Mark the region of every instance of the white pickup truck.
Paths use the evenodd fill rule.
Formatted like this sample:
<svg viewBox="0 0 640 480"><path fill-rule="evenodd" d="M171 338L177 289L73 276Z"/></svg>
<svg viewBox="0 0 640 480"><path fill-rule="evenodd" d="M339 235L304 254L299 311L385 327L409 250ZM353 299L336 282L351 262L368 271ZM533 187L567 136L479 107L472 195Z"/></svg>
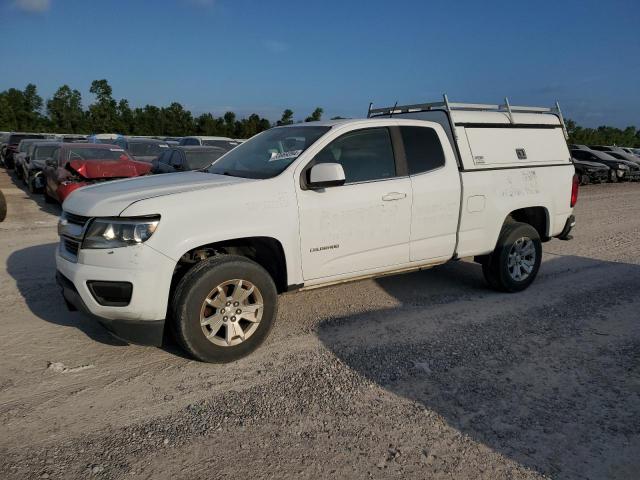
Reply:
<svg viewBox="0 0 640 480"><path fill-rule="evenodd" d="M102 183L80 189L65 201L59 225L60 244L57 250L57 278L68 306L91 314L116 335L134 343L161 344L165 329L170 327L179 342L194 358L211 362L233 361L256 349L267 336L277 315L278 293L427 268L464 257L475 257L490 287L507 292L521 291L533 282L541 263L541 243L555 237L567 239L575 222L572 214L578 187L565 138L561 113L552 109L451 103L445 102L372 110L366 119L317 122L273 128L246 141L202 171L168 174Z"/></svg>

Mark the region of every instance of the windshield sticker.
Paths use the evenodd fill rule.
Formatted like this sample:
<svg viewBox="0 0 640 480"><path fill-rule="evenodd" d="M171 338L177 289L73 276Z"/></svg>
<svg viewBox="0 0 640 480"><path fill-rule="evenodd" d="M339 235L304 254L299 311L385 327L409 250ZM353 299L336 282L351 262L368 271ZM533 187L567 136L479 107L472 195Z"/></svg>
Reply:
<svg viewBox="0 0 640 480"><path fill-rule="evenodd" d="M111 148L108 150L115 152L124 152L124 150L123 149Z"/></svg>
<svg viewBox="0 0 640 480"><path fill-rule="evenodd" d="M293 151L288 151L280 153L271 152L271 158L270 156L269 162L287 159L296 158L302 153L302 150L291 150Z"/></svg>

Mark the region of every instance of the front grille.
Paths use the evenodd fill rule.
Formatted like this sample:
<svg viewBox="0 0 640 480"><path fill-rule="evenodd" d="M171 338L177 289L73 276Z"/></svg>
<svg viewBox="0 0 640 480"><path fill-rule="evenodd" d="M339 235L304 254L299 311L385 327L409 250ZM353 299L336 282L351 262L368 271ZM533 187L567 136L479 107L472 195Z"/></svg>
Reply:
<svg viewBox="0 0 640 480"><path fill-rule="evenodd" d="M82 226L84 226L89 219L89 217L86 217L69 213L70 212L64 212L64 215L68 222L74 224Z"/></svg>
<svg viewBox="0 0 640 480"><path fill-rule="evenodd" d="M80 243L76 241L67 238L63 238L63 245L66 251L71 254L75 256L77 256L80 245Z"/></svg>

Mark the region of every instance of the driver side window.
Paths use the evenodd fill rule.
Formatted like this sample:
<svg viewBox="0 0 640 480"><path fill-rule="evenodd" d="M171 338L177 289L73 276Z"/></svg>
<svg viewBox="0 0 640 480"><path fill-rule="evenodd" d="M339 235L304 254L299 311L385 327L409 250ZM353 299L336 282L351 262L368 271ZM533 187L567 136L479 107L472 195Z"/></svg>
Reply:
<svg viewBox="0 0 640 480"><path fill-rule="evenodd" d="M345 134L332 142L319 152L314 159L314 164L323 163L338 163L342 165L345 175L345 183L354 183L388 179L396 176L396 166L390 133L386 127L359 130Z"/></svg>

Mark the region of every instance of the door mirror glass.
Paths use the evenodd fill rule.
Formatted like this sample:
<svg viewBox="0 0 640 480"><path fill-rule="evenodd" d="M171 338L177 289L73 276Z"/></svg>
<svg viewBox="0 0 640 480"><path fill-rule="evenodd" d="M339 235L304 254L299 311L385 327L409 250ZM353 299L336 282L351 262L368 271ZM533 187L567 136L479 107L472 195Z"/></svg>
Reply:
<svg viewBox="0 0 640 480"><path fill-rule="evenodd" d="M331 187L343 185L345 182L345 174L342 165L338 163L322 163L314 165L311 169L309 180L309 187L315 189Z"/></svg>

